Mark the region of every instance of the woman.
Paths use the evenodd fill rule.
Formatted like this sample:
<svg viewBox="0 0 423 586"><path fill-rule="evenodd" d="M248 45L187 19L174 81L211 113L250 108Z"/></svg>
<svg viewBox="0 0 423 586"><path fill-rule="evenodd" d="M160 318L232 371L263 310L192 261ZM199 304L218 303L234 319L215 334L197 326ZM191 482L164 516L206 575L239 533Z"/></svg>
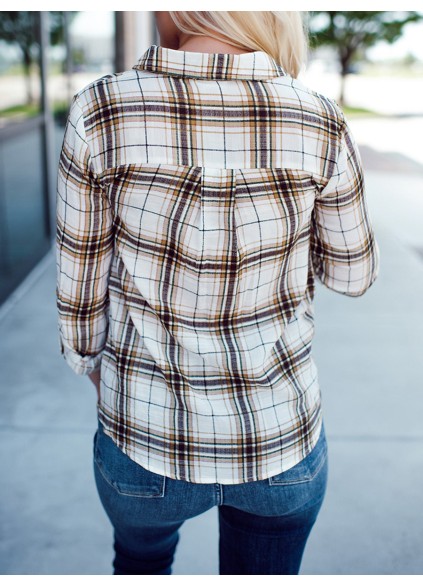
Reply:
<svg viewBox="0 0 423 586"><path fill-rule="evenodd" d="M327 451L316 366L312 358L314 277L333 290L349 296L361 296L377 278L380 254L368 214L360 155L344 115L335 101L304 86L296 79L307 51L305 28L297 12L156 12L161 46L151 45L130 71L104 76L79 91L73 98L61 152L58 180L57 215L58 306L61 350L74 372L89 375L98 390L98 430L94 439L95 476L100 497L114 528L114 574L169 574L182 522L217 505L219 513L220 574L298 574L305 545L323 501L327 480Z"/></svg>

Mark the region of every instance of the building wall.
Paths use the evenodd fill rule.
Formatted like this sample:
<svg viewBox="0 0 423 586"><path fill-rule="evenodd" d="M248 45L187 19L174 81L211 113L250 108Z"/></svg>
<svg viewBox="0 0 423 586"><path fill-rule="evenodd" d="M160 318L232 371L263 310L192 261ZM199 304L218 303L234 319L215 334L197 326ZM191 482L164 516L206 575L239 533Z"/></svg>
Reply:
<svg viewBox="0 0 423 586"><path fill-rule="evenodd" d="M107 73L117 72L132 67L149 45L158 40L152 12L113 12L93 13L87 12L57 13L31 12L0 13L1 18L13 15L11 23L12 36L0 40L0 305L9 296L46 254L51 254L55 236L55 190L58 162L70 101L74 93L91 81ZM28 76L23 65L23 48L16 40L25 30L31 63Z"/></svg>

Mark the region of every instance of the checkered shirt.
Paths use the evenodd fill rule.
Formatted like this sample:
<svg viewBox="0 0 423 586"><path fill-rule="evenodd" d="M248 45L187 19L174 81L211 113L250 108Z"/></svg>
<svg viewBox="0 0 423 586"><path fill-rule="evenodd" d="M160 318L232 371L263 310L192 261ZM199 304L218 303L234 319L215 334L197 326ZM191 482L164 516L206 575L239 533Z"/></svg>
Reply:
<svg viewBox="0 0 423 586"><path fill-rule="evenodd" d="M261 51L239 54L188 52L151 45L129 71L102 76L73 95L62 146L57 179L57 301L60 348L66 362L79 375L101 370L100 398L96 408L107 435L135 462L155 473L195 483L235 484L265 479L289 469L306 457L317 443L322 423L321 391L312 351L315 279L342 295L360 296L372 285L379 271L379 251L368 212L360 154L344 114L336 101L312 90L290 76L271 56Z"/></svg>

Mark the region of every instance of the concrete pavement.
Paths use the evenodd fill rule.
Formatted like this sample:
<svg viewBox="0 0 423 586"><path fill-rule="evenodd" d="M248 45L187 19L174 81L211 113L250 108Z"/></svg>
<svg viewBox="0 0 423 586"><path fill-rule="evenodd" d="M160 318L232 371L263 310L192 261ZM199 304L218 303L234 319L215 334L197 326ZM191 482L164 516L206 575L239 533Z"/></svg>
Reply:
<svg viewBox="0 0 423 586"><path fill-rule="evenodd" d="M422 245L423 174L397 174L368 170L366 177L369 206L381 252L381 276L362 298L350 298L316 286L316 332L314 354L319 370L329 454L329 478L326 498L305 550L301 574L422 574L423 514L421 490L423 483L423 384L421 375L423 327L423 258L416 249ZM0 574L111 574L112 532L97 495L92 472L92 440L96 424L95 391L88 378L75 375L60 356L56 326L54 257L51 253L29 287L24 284L0 321L0 365L2 376L0 399L0 451L3 472L0 476ZM217 509L184 523L174 566L174 574L217 574Z"/></svg>

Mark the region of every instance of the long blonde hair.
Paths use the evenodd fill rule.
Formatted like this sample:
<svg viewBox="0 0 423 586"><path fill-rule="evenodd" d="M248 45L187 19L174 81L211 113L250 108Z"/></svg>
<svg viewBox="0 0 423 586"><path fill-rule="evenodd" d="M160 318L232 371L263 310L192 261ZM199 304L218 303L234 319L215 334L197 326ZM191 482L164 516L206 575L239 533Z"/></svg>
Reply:
<svg viewBox="0 0 423 586"><path fill-rule="evenodd" d="M169 13L177 28L186 34L197 35L207 35L240 48L256 51L264 51L275 59L291 77L297 77L302 67L306 63L308 51L308 34L307 25L304 17L307 13L294 11L174 11Z"/></svg>

